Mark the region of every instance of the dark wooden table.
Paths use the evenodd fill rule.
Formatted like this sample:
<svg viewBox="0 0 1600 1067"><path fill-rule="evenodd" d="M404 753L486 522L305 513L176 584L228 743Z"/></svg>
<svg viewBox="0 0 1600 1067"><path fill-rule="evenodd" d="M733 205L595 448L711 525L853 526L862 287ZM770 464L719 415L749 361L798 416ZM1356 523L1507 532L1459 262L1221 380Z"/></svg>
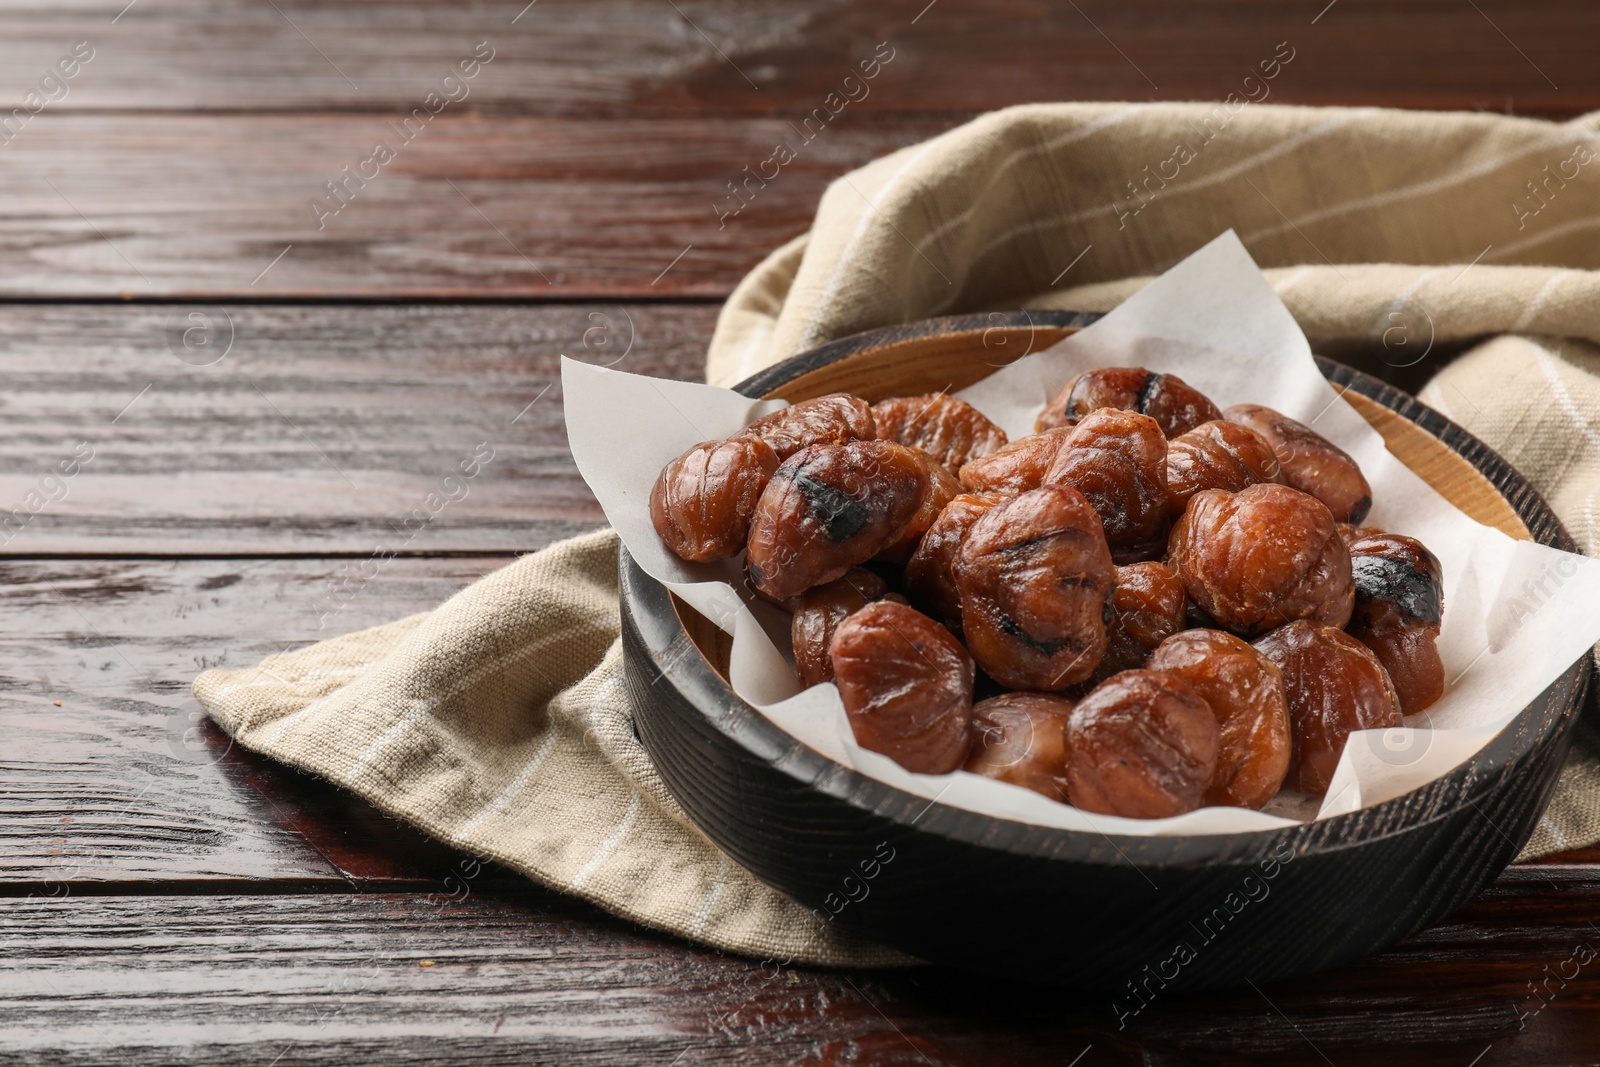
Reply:
<svg viewBox="0 0 1600 1067"><path fill-rule="evenodd" d="M1423 936L1339 972L1227 994L1159 1001L1121 1032L1106 999L1010 987L943 971L779 973L635 927L434 843L333 788L231 746L187 694L192 675L426 609L494 567L602 521L566 449L555 370L561 352L655 375L696 378L721 299L766 251L803 230L828 179L995 106L1050 99L1220 99L1282 40L1298 53L1272 99L1572 116L1600 106L1600 11L1588 0L1517 6L1502 0L1219 0L1205 4L938 0L806 3L609 0L472 3L87 0L0 6L0 516L9 511L0 564L0 843L0 1061L49 1064L554 1063L1265 1063L1566 1064L1600 1060L1600 913L1600 850L1510 869L1477 900ZM868 97L852 107L743 212L718 226L727 187L882 41L896 50ZM495 463L373 582L346 582L352 567L479 440L495 445ZM85 448L93 456L70 481L40 477ZM475 76L444 81L464 59Z"/></svg>

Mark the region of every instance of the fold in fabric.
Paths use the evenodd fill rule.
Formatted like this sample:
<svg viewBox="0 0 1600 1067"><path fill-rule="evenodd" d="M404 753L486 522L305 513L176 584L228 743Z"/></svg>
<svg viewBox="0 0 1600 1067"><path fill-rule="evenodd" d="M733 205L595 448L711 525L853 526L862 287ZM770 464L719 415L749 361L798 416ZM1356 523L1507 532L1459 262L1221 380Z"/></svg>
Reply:
<svg viewBox="0 0 1600 1067"><path fill-rule="evenodd" d="M772 960L862 966L904 963L908 958L851 936L757 880L722 854L694 827L671 797L636 736L622 675L618 616L617 536L608 529L555 545L481 578L432 612L268 658L256 669L205 672L193 683L196 697L221 726L247 747L324 777L458 848L516 869L545 886L583 897L618 915L710 945Z"/></svg>

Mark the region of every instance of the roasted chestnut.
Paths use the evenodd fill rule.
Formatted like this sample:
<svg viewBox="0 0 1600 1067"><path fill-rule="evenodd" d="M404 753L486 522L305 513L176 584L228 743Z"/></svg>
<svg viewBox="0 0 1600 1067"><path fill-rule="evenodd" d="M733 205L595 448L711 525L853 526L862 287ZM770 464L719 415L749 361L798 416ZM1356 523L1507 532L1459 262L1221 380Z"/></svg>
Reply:
<svg viewBox="0 0 1600 1067"><path fill-rule="evenodd" d="M1044 693L1010 692L981 701L973 706L973 746L964 770L1026 788L1057 801L1066 801L1067 792L1064 726L1075 703L1062 697Z"/></svg>
<svg viewBox="0 0 1600 1067"><path fill-rule="evenodd" d="M1197 493L1171 532L1168 560L1177 571L1190 598L1222 627L1250 637L1303 617L1337 627L1349 621L1353 600L1349 553L1327 508L1312 496L1282 485L1264 482L1234 493L1213 489Z"/></svg>
<svg viewBox="0 0 1600 1067"><path fill-rule="evenodd" d="M1008 498L998 493L960 494L950 500L923 536L904 571L904 584L915 605L960 632L960 595L956 585L954 566L962 542L981 514Z"/></svg>
<svg viewBox="0 0 1600 1067"><path fill-rule="evenodd" d="M1036 429L1040 431L1070 425L1101 408L1114 408L1133 411L1154 418L1167 438L1176 437L1205 422L1222 417L1215 404L1175 375L1156 373L1140 367L1105 367L1079 373L1062 389L1038 417Z"/></svg>
<svg viewBox="0 0 1600 1067"><path fill-rule="evenodd" d="M1152 651L1168 638L1185 627L1188 602L1183 585L1176 572L1162 562L1148 561L1117 567L1114 589L1109 602L1111 611L1107 626L1107 650L1092 679L1098 681L1121 671L1143 667Z"/></svg>
<svg viewBox="0 0 1600 1067"><path fill-rule="evenodd" d="M1359 524L1372 505L1371 488L1354 459L1309 427L1268 407L1251 403L1230 406L1223 414L1224 419L1251 428L1270 444L1279 462L1285 483L1322 501L1339 522Z"/></svg>
<svg viewBox="0 0 1600 1067"><path fill-rule="evenodd" d="M954 472L969 461L992 453L1007 443L1006 433L966 401L941 393L889 398L871 406L877 437L921 449Z"/></svg>
<svg viewBox="0 0 1600 1067"><path fill-rule="evenodd" d="M1101 519L1114 559L1127 563L1158 553L1165 543L1168 521L1166 438L1153 418L1126 410L1104 409L1088 414L1077 422L1044 478L1044 484L1072 486L1084 495Z"/></svg>
<svg viewBox="0 0 1600 1067"><path fill-rule="evenodd" d="M1283 682L1279 669L1259 651L1233 635L1212 628L1182 631L1166 639L1150 656L1146 667L1184 679L1207 703L1219 722L1219 744L1216 771L1203 800L1209 806L1236 806L1259 809L1278 793L1288 770L1292 752L1292 736Z"/></svg>
<svg viewBox="0 0 1600 1067"><path fill-rule="evenodd" d="M967 492L1000 492L1015 494L1038 488L1070 438L1072 430L1069 426L1018 439L990 454L968 462L959 471L960 482Z"/></svg>
<svg viewBox="0 0 1600 1067"><path fill-rule="evenodd" d="M951 500L962 493L961 487L955 475L945 466L919 449L911 449L922 461L927 473L927 489L917 509L905 526L897 539L878 554L878 558L887 562L901 564L908 562L926 532Z"/></svg>
<svg viewBox="0 0 1600 1067"><path fill-rule="evenodd" d="M1397 694L1402 715L1410 715L1428 708L1444 694L1445 682L1444 667L1436 646L1442 620L1442 571L1437 557L1416 539L1401 535L1382 533L1358 538L1350 544L1355 604L1348 632L1372 650L1388 672Z"/></svg>
<svg viewBox="0 0 1600 1067"><path fill-rule="evenodd" d="M1396 692L1385 669L1367 646L1340 630L1304 619L1280 628L1255 641L1255 647L1281 670L1294 745L1288 779L1301 792L1320 795L1328 788L1350 733L1358 729L1387 728L1402 725Z"/></svg>
<svg viewBox="0 0 1600 1067"><path fill-rule="evenodd" d="M737 438L699 443L666 465L654 483L649 502L652 523L666 545L684 560L701 562L729 558L743 551L756 505L779 461L773 449L759 439Z"/></svg>
<svg viewBox="0 0 1600 1067"><path fill-rule="evenodd" d="M771 598L782 599L840 577L898 541L923 504L930 485L928 460L922 453L891 442L872 440L836 445L811 445L799 450L778 466L756 504L748 539L747 568L753 586Z"/></svg>
<svg viewBox="0 0 1600 1067"><path fill-rule="evenodd" d="M1177 675L1151 670L1124 671L1105 681L1074 707L1065 729L1069 802L1086 811L1135 818L1157 818L1181 815L1200 807L1215 773L1219 740L1218 720L1204 699Z"/></svg>
<svg viewBox="0 0 1600 1067"><path fill-rule="evenodd" d="M782 461L804 447L822 444L842 444L853 441L870 441L876 437L876 429L870 406L864 401L851 395L839 393L799 402L756 420L741 430L741 436L759 438L772 447Z"/></svg>
<svg viewBox="0 0 1600 1067"><path fill-rule="evenodd" d="M1340 537L1348 547L1360 538L1371 536L1380 535L1386 532L1376 527L1363 526L1347 523L1339 523L1338 528Z"/></svg>
<svg viewBox="0 0 1600 1067"><path fill-rule="evenodd" d="M963 630L974 659L993 679L1011 688L1047 691L1064 689L1090 676L1107 648L1104 612L1114 579L1114 569L1098 516L1080 493L1066 486L1047 486L1009 499L980 516L962 543L955 567Z"/></svg>
<svg viewBox="0 0 1600 1067"><path fill-rule="evenodd" d="M883 754L914 773L944 774L963 765L970 749L974 664L966 650L943 626L909 606L881 600L856 611L839 624L829 645L835 680L857 742L864 748Z"/></svg>
<svg viewBox="0 0 1600 1067"><path fill-rule="evenodd" d="M1440 698L1445 678L1436 645L1442 616L1440 562L1416 540L1359 525L1371 506L1371 488L1351 457L1303 424L1262 405L1238 404L1223 411L1182 379L1141 368L1102 367L1076 375L1038 417L1038 433L1015 441L967 402L941 392L867 402L843 393L803 401L755 421L729 440L699 443L662 469L648 503L663 542L686 561L724 560L745 549L748 590L790 611L796 674L804 686L835 682L858 743L916 773L943 774L961 768L1099 813L1141 818L1176 816L1205 804L1262 808L1286 785L1308 793L1325 792L1351 730L1392 726Z"/></svg>
<svg viewBox="0 0 1600 1067"><path fill-rule="evenodd" d="M1271 445L1256 432L1240 424L1222 421L1211 421L1171 440L1168 447L1167 462L1168 501L1173 516L1180 515L1196 492L1207 489L1239 490L1258 483L1282 482L1281 468Z"/></svg>
<svg viewBox="0 0 1600 1067"><path fill-rule="evenodd" d="M834 680L829 652L829 644L839 624L850 615L885 595L888 587L882 578L868 570L853 567L843 577L798 594L791 623L791 637L797 673L803 688Z"/></svg>

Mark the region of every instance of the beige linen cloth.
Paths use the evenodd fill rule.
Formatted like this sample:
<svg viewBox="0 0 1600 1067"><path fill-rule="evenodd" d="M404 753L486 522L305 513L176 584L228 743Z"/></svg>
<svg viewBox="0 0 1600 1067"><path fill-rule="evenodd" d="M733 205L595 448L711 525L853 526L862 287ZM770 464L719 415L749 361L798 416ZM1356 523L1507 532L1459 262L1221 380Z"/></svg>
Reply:
<svg viewBox="0 0 1600 1067"><path fill-rule="evenodd" d="M1559 124L1491 115L1237 105L1061 105L1026 106L992 114L844 175L824 193L811 231L770 254L739 286L722 313L708 355L708 380L726 385L811 346L867 328L949 312L1015 308L1107 309L1230 226L1236 230L1313 342L1381 340L1405 363L1427 345L1483 339L1431 380L1421 397L1499 450L1545 494L1586 551L1595 551L1600 463L1600 115ZM200 674L193 689L211 716L246 746L329 778L437 837L644 924L755 957L865 966L904 959L828 925L737 867L698 833L666 791L634 734L619 661L615 536L607 530L556 545L486 577L432 612L267 659L259 668ZM1600 763L1583 737L1526 856L1600 841Z"/></svg>

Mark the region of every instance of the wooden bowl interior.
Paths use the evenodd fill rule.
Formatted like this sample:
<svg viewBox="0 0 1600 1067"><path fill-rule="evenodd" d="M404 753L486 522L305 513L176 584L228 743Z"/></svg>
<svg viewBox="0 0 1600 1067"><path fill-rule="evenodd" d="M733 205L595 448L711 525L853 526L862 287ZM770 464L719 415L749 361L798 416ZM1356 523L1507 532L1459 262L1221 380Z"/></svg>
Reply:
<svg viewBox="0 0 1600 1067"><path fill-rule="evenodd" d="M799 375L767 396L795 402L837 392L847 392L872 402L893 396L964 389L1017 358L1050 346L1079 328L1039 325L997 326L901 339L864 349ZM1517 539L1530 540L1533 536L1506 498L1473 465L1427 431L1376 402L1353 391L1345 391L1344 398L1381 434L1390 452L1464 513ZM688 636L712 666L725 680L732 638L674 596L674 606Z"/></svg>

